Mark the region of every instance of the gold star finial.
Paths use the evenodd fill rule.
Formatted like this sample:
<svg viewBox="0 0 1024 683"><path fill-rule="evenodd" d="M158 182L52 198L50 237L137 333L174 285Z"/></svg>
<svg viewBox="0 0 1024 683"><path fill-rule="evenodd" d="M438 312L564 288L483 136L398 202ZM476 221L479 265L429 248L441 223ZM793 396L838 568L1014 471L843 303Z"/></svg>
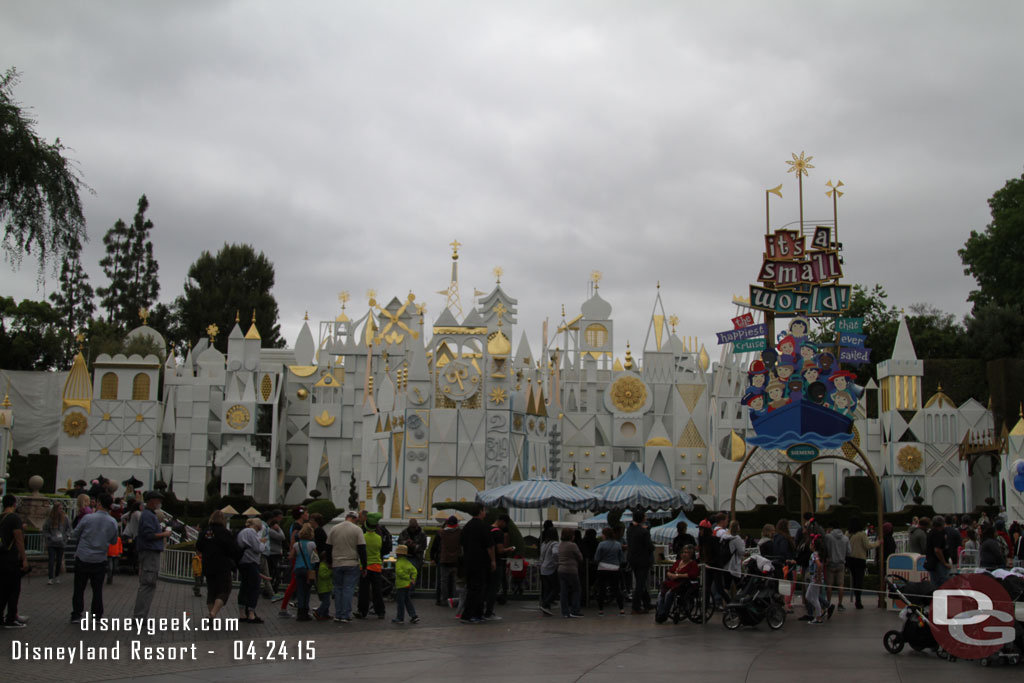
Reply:
<svg viewBox="0 0 1024 683"><path fill-rule="evenodd" d="M458 248L463 245L456 239L449 243L452 248L452 259L457 261L458 257Z"/></svg>
<svg viewBox="0 0 1024 683"><path fill-rule="evenodd" d="M377 294L376 290L371 288L366 291L366 296L369 302L369 306L374 307L376 304L376 298Z"/></svg>
<svg viewBox="0 0 1024 683"><path fill-rule="evenodd" d="M830 179L825 185L830 188L826 193L826 196L832 198L834 192L835 198L842 197L844 193L837 188L844 186L844 184L840 179L834 186L832 181Z"/></svg>
<svg viewBox="0 0 1024 683"><path fill-rule="evenodd" d="M673 314L669 318L669 322L672 328L673 335L676 331L676 328L679 322L678 316Z"/></svg>
<svg viewBox="0 0 1024 683"><path fill-rule="evenodd" d="M219 332L219 327L215 324L211 324L205 329L208 335L212 344L215 340Z"/></svg>
<svg viewBox="0 0 1024 683"><path fill-rule="evenodd" d="M338 299L344 309L345 304L350 300L350 294L347 290L339 293L338 295Z"/></svg>
<svg viewBox="0 0 1024 683"><path fill-rule="evenodd" d="M591 272L590 278L594 285L595 289L598 287L603 275L600 270L595 270Z"/></svg>
<svg viewBox="0 0 1024 683"><path fill-rule="evenodd" d="M786 172L794 172L798 177L802 175L808 175L808 170L815 167L809 163L813 158L813 156L809 156L805 157L803 150L798 157L794 152L792 155L792 161L785 161L790 167Z"/></svg>
<svg viewBox="0 0 1024 683"><path fill-rule="evenodd" d="M500 284L501 280L501 276L503 275L504 271L501 266L497 266L492 271L496 279L497 284Z"/></svg>
<svg viewBox="0 0 1024 683"><path fill-rule="evenodd" d="M150 316L149 308L143 307L138 308L138 315L142 322L143 327L144 326L148 325L148 320Z"/></svg>

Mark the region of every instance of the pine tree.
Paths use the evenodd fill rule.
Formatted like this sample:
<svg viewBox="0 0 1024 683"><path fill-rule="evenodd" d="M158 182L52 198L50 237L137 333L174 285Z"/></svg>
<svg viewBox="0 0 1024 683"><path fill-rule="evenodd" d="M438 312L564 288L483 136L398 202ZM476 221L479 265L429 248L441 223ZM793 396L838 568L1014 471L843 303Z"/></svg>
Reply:
<svg viewBox="0 0 1024 683"><path fill-rule="evenodd" d="M107 320L126 330L138 324L139 309L148 309L155 301L159 291L159 283L157 278L158 264L154 257L150 232L154 226L145 216L148 205L147 197L143 194L138 203L138 209L131 225L127 225L119 218L104 237L107 254L99 263L110 281L110 286L96 290L107 313Z"/></svg>
<svg viewBox="0 0 1024 683"><path fill-rule="evenodd" d="M66 365L70 363L76 349L75 338L76 334L83 333L88 329L95 309L93 287L88 283L89 277L81 262L81 242L76 235L68 240L60 274L60 290L52 293L50 299L64 330L66 353L64 360Z"/></svg>
<svg viewBox="0 0 1024 683"><path fill-rule="evenodd" d="M349 505L349 510L358 510L359 504L359 499L356 482L356 478L354 472L352 472L350 478L349 493L349 497L348 501Z"/></svg>

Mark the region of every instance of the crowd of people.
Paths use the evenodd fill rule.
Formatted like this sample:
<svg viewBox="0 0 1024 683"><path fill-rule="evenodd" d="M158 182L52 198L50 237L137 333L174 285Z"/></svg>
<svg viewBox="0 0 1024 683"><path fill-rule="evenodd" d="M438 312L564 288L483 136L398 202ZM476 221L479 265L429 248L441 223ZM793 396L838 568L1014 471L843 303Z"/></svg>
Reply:
<svg viewBox="0 0 1024 683"><path fill-rule="evenodd" d="M452 515L430 539L416 519L410 519L395 542L377 513L350 511L328 531L323 517L297 506L287 529L283 529L284 512L276 509L246 520L243 528L234 534L223 511L215 511L199 531L193 566L197 597L205 583L209 615L216 618L229 602L236 574L239 584L236 597L240 622L258 624L260 597L279 601L279 617L348 623L353 619L386 618L385 592L393 587L396 606L393 624L420 622L412 596L428 555L437 568L436 604L453 608L460 622L473 624L502 619L495 611L511 590L520 592L526 563L511 540L508 515L498 515L487 525L484 506L474 505L464 526ZM681 522L670 548L674 559L652 605L649 583L656 551L644 510L636 510L626 529L580 530L544 524L539 541L540 611L553 617L556 601L562 618L582 618L582 604L595 597L598 617L613 603L624 616L629 595L632 614L654 613L660 623L680 591L693 590L702 572L707 598L721 607L732 600L744 575L744 560L753 548L777 569L777 578L797 588L784 597L786 612L793 612L792 596L802 590L806 621L819 625L845 609L844 598L861 610L868 557L880 546L882 560L897 550L891 523L883 524L881 536L872 541L860 519L841 527L824 527L808 512L799 524L786 519L764 526L758 539L743 536L739 523L720 512L691 529ZM74 584L71 609L72 623L84 616L86 587L91 589L90 615L103 616L103 585L113 577L116 556L129 557L139 576L133 618L146 618L156 590L161 555L171 531L158 515L164 497L156 490L118 504L107 490L79 494L73 522L56 502L41 528L47 552L48 584L60 583L66 547L74 544ZM942 584L958 563L994 570L1024 561L1021 524L966 515L949 523L940 515L912 520L906 551L923 555L933 584ZM5 628L25 626L17 611L21 576L28 570L23 521L15 511L15 496L4 496L0 528L0 598ZM394 551L393 571L385 573L385 560Z"/></svg>

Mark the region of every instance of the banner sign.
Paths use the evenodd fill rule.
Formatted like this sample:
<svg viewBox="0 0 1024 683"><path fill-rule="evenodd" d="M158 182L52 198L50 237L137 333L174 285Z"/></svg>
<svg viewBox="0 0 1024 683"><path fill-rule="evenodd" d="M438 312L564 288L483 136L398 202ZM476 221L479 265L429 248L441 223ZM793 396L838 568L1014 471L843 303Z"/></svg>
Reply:
<svg viewBox="0 0 1024 683"><path fill-rule="evenodd" d="M766 349L767 345L764 338L756 338L752 339L742 340L733 343L733 352L738 353L747 352L762 351Z"/></svg>
<svg viewBox="0 0 1024 683"><path fill-rule="evenodd" d="M785 316L807 315L816 316L834 316L845 310L849 305L852 287L848 285L813 285L807 291L793 290L776 290L750 285L749 289L751 305L755 309L773 312Z"/></svg>
<svg viewBox="0 0 1024 683"><path fill-rule="evenodd" d="M853 364L863 364L870 363L871 348L855 348L841 347L839 361Z"/></svg>
<svg viewBox="0 0 1024 683"><path fill-rule="evenodd" d="M839 342L840 346L855 348L863 348L866 340L866 335L846 332L840 332L839 337Z"/></svg>
<svg viewBox="0 0 1024 683"><path fill-rule="evenodd" d="M723 344L740 340L752 339L756 337L763 337L767 335L767 327L765 323L755 325L751 325L737 329L717 333L718 344Z"/></svg>
<svg viewBox="0 0 1024 683"><path fill-rule="evenodd" d="M746 313L731 319L735 329L740 329L754 324L753 314L749 313Z"/></svg>
<svg viewBox="0 0 1024 683"><path fill-rule="evenodd" d="M846 332L859 334L863 333L863 327L864 317L844 317L836 319L836 331L840 333Z"/></svg>

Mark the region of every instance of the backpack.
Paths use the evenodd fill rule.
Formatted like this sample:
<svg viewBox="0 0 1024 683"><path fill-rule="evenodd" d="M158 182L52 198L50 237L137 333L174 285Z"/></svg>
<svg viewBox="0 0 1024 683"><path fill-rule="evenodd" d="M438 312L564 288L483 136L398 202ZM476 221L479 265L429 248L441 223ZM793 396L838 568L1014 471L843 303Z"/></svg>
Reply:
<svg viewBox="0 0 1024 683"><path fill-rule="evenodd" d="M729 564L733 553L731 546L731 542L734 536L723 535L722 537L715 539L716 543L715 547L716 551L713 566L723 568Z"/></svg>

